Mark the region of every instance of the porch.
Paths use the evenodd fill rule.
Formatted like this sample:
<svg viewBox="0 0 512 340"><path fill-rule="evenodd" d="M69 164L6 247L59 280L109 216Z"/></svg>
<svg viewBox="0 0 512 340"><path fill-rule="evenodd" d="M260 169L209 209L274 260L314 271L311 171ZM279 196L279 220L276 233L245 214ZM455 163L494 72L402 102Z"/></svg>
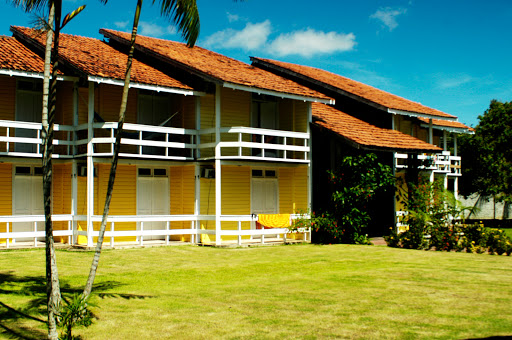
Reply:
<svg viewBox="0 0 512 340"><path fill-rule="evenodd" d="M297 231L292 231L288 228L256 229L257 215L221 215L221 224L226 226L218 230L205 227L206 221L215 221L215 215L157 215L135 216L112 216L107 217L104 246L111 248L129 246L146 246L180 244L190 244L224 246L234 245L239 246L261 244L270 244L294 242L311 242L311 229L301 229ZM0 234L0 245L4 245L5 249L13 247L20 248L26 248L44 246L45 228L43 215L29 215L25 216L0 216L0 224L5 226ZM98 215L92 216L93 227L83 230L78 223L87 221L87 216L53 215L55 242L74 246L95 247L102 216ZM227 226L222 222L230 222L236 224L235 228ZM291 219L301 218L301 215L291 215ZM24 224L23 230L18 230L18 224ZM26 228L27 224L31 224L31 228ZM145 225L153 225L146 229Z"/></svg>

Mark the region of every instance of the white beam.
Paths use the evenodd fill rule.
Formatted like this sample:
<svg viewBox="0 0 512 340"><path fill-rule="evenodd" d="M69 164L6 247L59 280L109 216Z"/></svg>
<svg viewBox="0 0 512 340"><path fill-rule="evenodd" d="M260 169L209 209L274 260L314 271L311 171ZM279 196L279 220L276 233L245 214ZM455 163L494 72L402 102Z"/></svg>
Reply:
<svg viewBox="0 0 512 340"><path fill-rule="evenodd" d="M335 99L329 99L317 98L299 95L292 94L270 90L258 88L242 85L230 83L223 83L223 86L227 88L260 94L264 94L282 98L306 101L309 102L317 102L321 103L335 105Z"/></svg>
<svg viewBox="0 0 512 340"><path fill-rule="evenodd" d="M154 85L139 83L130 82L130 88L134 88L147 90L159 92L172 93L179 94L187 96L188 95L202 96L207 95L203 92L196 91L192 89L191 90L175 88L161 86L159 85ZM94 82L99 84L101 83L119 86L124 86L124 81L120 80L88 75L88 81Z"/></svg>
<svg viewBox="0 0 512 340"><path fill-rule="evenodd" d="M215 185L216 211L215 209L216 217L215 223L216 229L216 245L219 246L221 245L221 238L220 234L221 230L221 211L222 207L221 194L221 159L220 136L221 114L221 86L217 84L216 86L215 101L215 137L216 141L215 154Z"/></svg>
<svg viewBox="0 0 512 340"><path fill-rule="evenodd" d="M94 174L93 151L93 145L92 141L93 137L93 130L94 108L94 95L95 87L93 82L89 82L88 103L88 132L87 155L87 246L92 248L93 241L92 234L93 230L93 226L92 217L94 214Z"/></svg>

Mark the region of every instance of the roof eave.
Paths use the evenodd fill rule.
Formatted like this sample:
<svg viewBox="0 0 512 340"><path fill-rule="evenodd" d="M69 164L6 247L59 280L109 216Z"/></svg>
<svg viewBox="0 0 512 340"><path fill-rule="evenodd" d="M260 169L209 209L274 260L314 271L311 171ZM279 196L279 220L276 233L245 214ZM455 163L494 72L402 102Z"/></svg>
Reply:
<svg viewBox="0 0 512 340"><path fill-rule="evenodd" d="M474 132L467 128L461 128L445 126L437 125L433 125L433 129L441 130L453 133L457 133L474 134ZM429 128L429 125L427 124L421 124L420 126L424 128Z"/></svg>
<svg viewBox="0 0 512 340"><path fill-rule="evenodd" d="M387 111L392 114L404 115L405 116L432 119L451 121L457 121L457 118L453 116L448 117L437 115L428 114L409 111L401 110L397 109L387 108Z"/></svg>
<svg viewBox="0 0 512 340"><path fill-rule="evenodd" d="M154 91L159 92L172 93L184 95L202 96L207 95L203 92L192 90L183 89L168 87L157 85L143 84L145 83L130 82L130 88L134 88ZM88 81L113 85L120 86L124 86L124 81L117 79L88 75L87 77Z"/></svg>
<svg viewBox="0 0 512 340"><path fill-rule="evenodd" d="M16 76L29 78L44 79L44 74L39 72L23 71L19 70L5 69L0 69L0 75ZM62 75L57 75L57 80L62 81L78 81L79 78L77 77Z"/></svg>
<svg viewBox="0 0 512 340"><path fill-rule="evenodd" d="M335 104L335 100L331 98L329 99L319 98L287 93L265 89L227 82L224 82L222 85L223 87L249 92L274 96L282 98L307 101L308 102L317 102L325 104L329 104L333 105Z"/></svg>

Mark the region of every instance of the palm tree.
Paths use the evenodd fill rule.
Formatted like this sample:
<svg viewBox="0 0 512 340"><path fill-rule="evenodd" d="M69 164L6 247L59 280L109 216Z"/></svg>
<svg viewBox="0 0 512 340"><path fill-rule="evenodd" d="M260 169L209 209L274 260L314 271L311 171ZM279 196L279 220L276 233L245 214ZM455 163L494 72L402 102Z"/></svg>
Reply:
<svg viewBox="0 0 512 340"><path fill-rule="evenodd" d="M57 97L57 84L58 54L60 30L73 18L86 7L82 5L76 10L68 14L61 23L62 0L13 0L14 6L22 6L27 13L36 10L40 10L46 6L48 7L48 20L42 24L46 32L45 60L44 65L42 116L42 128L41 135L43 142L43 155L42 159L43 177L43 191L45 223L46 273L47 306L48 316L48 339L58 339L57 324L61 301L60 288L53 235L53 228L51 216L51 192L53 175L52 168L54 125ZM50 77L50 67L53 71ZM108 0L99 0L104 3Z"/></svg>
<svg viewBox="0 0 512 340"><path fill-rule="evenodd" d="M101 225L99 234L89 276L82 294L82 297L85 301L90 295L95 278L100 258L106 225L107 218L111 201L117 166L126 108L127 104L129 86L132 61L135 47L135 41L137 36L138 24L143 0L137 0L137 3L135 12L129 53L126 68L124 86L123 90L116 136L105 202ZM193 47L199 34L200 25L198 9L195 0L161 0L161 15L171 20L177 25L178 30L182 32L182 36L186 39L188 46Z"/></svg>

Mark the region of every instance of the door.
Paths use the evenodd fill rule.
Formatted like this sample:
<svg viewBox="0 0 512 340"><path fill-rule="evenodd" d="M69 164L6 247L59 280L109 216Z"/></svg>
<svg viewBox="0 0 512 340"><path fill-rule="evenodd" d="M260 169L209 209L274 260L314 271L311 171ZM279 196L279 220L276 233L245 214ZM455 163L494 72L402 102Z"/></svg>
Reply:
<svg viewBox="0 0 512 340"><path fill-rule="evenodd" d="M277 200L278 186L277 179L269 179L261 178L259 179L253 178L252 183L252 196L251 200L252 206L252 214L277 214L278 212Z"/></svg>
<svg viewBox="0 0 512 340"><path fill-rule="evenodd" d="M167 169L139 168L138 171L139 175L137 181L137 215L169 215L170 210L169 201L169 180L167 176ZM143 226L144 230L165 230L166 226L166 222L144 222ZM164 236L145 236L144 240L166 239ZM138 228L142 227L139 222Z"/></svg>
<svg viewBox="0 0 512 340"><path fill-rule="evenodd" d="M26 166L16 166L15 171L13 185L13 215L44 215L43 192L42 176L41 175L42 171L40 167ZM13 224L13 232L25 232L34 231L34 222L20 222ZM38 222L37 226L39 230L45 230L44 222ZM21 238L20 241L24 241L33 240L33 238ZM45 237L38 239L43 241Z"/></svg>
<svg viewBox="0 0 512 340"><path fill-rule="evenodd" d="M168 95L146 94L140 93L138 100L138 123L141 124L155 126L165 126L165 124L170 115L170 98ZM160 155L165 155L165 148L153 146L144 146L142 149L143 154ZM165 141L165 135L161 133L143 132L143 140L156 141Z"/></svg>
<svg viewBox="0 0 512 340"><path fill-rule="evenodd" d="M27 122L34 122L41 123L42 105L42 90L40 90L40 83L31 81L20 81L18 83L18 87L16 95L16 121ZM37 152L37 144L19 143L15 143L15 151L20 152L33 153ZM16 137L37 138L37 130L16 128L15 135Z"/></svg>

